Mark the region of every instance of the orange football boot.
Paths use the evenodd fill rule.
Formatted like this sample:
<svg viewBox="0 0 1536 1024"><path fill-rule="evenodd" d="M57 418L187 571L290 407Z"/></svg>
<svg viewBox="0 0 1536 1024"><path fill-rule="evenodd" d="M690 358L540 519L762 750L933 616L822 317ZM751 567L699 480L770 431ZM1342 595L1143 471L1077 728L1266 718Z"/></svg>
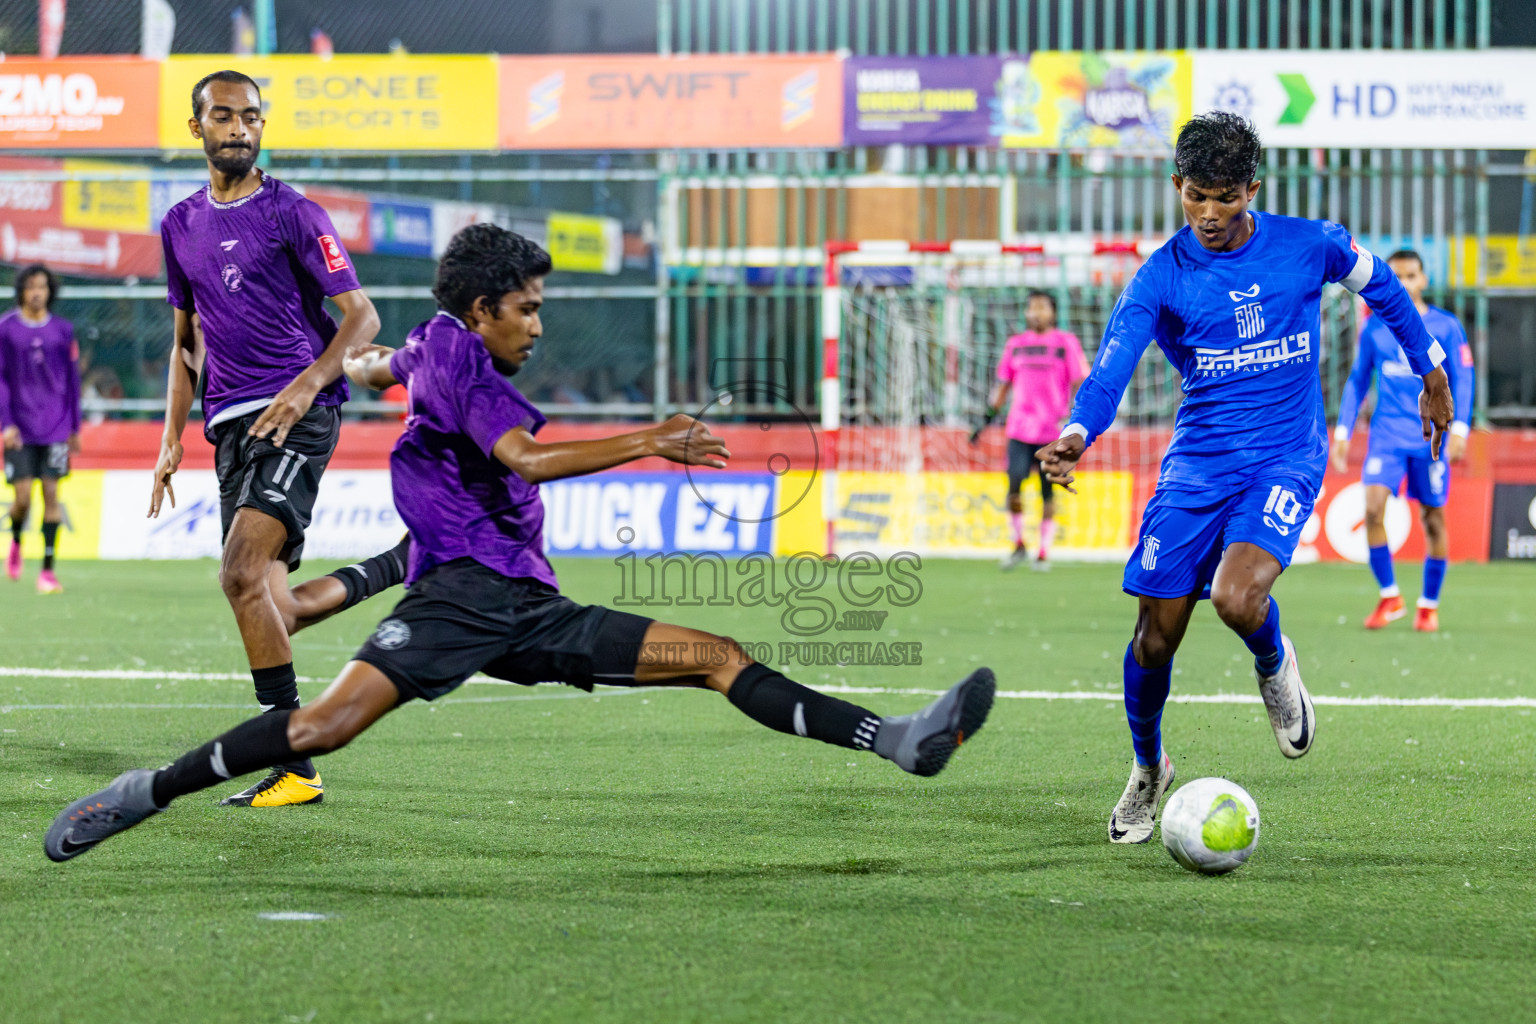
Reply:
<svg viewBox="0 0 1536 1024"><path fill-rule="evenodd" d="M1437 632L1439 627L1438 622L1438 612L1437 608L1418 607L1417 609L1413 628L1417 631L1426 632Z"/></svg>
<svg viewBox="0 0 1536 1024"><path fill-rule="evenodd" d="M1364 622L1364 628L1374 630L1383 628L1390 623L1404 617L1406 612L1401 596L1394 596L1381 598L1376 608Z"/></svg>

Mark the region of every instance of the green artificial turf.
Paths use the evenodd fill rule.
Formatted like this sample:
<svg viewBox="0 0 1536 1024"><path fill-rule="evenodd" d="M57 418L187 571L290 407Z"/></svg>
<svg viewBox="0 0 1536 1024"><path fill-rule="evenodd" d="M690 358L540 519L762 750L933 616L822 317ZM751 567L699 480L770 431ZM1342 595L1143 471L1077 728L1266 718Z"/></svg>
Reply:
<svg viewBox="0 0 1536 1024"><path fill-rule="evenodd" d="M1316 749L1299 763L1282 759L1258 704L1170 704L1163 731L1182 780L1222 774L1246 786L1262 808L1262 839L1252 861L1233 875L1211 879L1184 873L1159 846L1111 847L1104 826L1131 763L1119 668L1135 610L1115 567L1059 565L1053 574L999 573L991 562L924 562L919 601L882 622L880 640L922 643L922 666L789 668L810 685L935 690L988 663L1005 691L1102 693L1102 699L1000 699L986 728L936 780L914 779L876 758L760 729L716 695L694 691L573 692L471 683L435 706L409 705L321 764L327 788L323 806L262 811L219 808L203 793L69 864L47 862L40 837L59 808L128 767L161 764L248 716L252 697L237 636L210 563L63 563L65 594L48 598L0 580L0 668L231 673L233 680L0 675L0 1016L9 1021L1120 1021L1139 1018L1312 1021L1527 1020L1536 1012L1536 895L1531 708L1323 705ZM1440 635L1359 629L1375 590L1363 567L1299 566L1283 576L1276 593L1315 697L1536 697L1536 580L1528 566L1455 566L1447 579ZM1178 660L1174 694L1256 693L1246 651L1202 606ZM295 638L299 672L330 677L384 613L385 598ZM650 613L759 643L787 640L775 608L651 608ZM557 566L572 597L606 603L621 591L613 563L569 560ZM848 696L880 712L909 712L927 697L884 693ZM324 920L270 920L260 914L298 912ZM1415 570L1399 566L1411 597Z"/></svg>

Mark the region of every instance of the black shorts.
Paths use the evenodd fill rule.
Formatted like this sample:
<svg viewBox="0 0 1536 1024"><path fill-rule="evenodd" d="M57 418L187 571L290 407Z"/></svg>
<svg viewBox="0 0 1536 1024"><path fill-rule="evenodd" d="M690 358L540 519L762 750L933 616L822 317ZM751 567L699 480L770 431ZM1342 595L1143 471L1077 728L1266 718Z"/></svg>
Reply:
<svg viewBox="0 0 1536 1024"><path fill-rule="evenodd" d="M339 438L340 415L339 408L315 406L293 427L280 449L269 438L255 438L248 435L249 428L261 414L260 410L214 426L215 460L220 492L222 531L226 540L238 508L251 507L283 523L288 535L279 557L294 571L299 567L305 532L310 522L322 475Z"/></svg>
<svg viewBox="0 0 1536 1024"><path fill-rule="evenodd" d="M1052 496L1052 484L1046 474L1043 464L1035 459L1035 454L1045 445L1027 443L1011 438L1007 441L1009 486L1008 493L1012 495L1018 492L1024 480L1033 473L1038 473L1043 500L1050 500Z"/></svg>
<svg viewBox="0 0 1536 1024"><path fill-rule="evenodd" d="M354 657L379 669L395 684L403 701L418 697L430 701L451 692L477 671L522 685L558 681L590 691L595 684L631 684L650 618L597 606L578 605L547 584L529 578L508 578L466 557L432 568L422 576Z"/></svg>
<svg viewBox="0 0 1536 1024"><path fill-rule="evenodd" d="M5 479L8 484L22 479L45 478L57 479L68 475L70 451L67 441L51 444L24 444L20 449L7 449L4 454Z"/></svg>

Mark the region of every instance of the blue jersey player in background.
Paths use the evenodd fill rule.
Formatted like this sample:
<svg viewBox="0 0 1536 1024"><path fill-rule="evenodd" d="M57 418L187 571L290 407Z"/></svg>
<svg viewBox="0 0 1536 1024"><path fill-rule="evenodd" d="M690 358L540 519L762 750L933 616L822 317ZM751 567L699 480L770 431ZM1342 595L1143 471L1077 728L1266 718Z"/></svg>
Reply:
<svg viewBox="0 0 1536 1024"><path fill-rule="evenodd" d="M1053 481L1069 486L1084 450L1107 429L1147 344L1154 339L1182 377L1185 397L1122 586L1139 600L1138 620L1124 659L1124 694L1136 765L1107 826L1112 843L1140 843L1151 838L1158 805L1175 773L1161 742L1160 718L1170 687L1173 658L1206 585L1216 612L1253 652L1262 697L1282 753L1295 759L1313 743L1316 722L1291 641L1282 635L1272 585L1290 561L1321 483L1329 450L1318 366L1321 288L1337 282L1362 296L1399 338L1413 372L1424 380L1422 435L1434 432L1435 452L1453 413L1442 347L1430 336L1398 279L1335 224L1249 211L1259 189L1260 139L1250 123L1235 115L1217 112L1192 118L1178 133L1173 180L1188 223L1141 267L1115 307L1093 366L1060 439L1038 453Z"/></svg>
<svg viewBox="0 0 1536 1024"><path fill-rule="evenodd" d="M1428 282L1419 253L1402 249L1388 257L1388 263L1412 299L1426 329L1443 347L1457 415L1440 458L1434 458L1421 432L1417 407L1419 383L1397 338L1380 318L1371 318L1361 330L1356 358L1343 392L1332 450L1332 462L1339 473L1346 469L1351 437L1360 408L1375 374L1378 388L1362 481L1366 488L1365 520L1370 565L1380 588L1379 604L1364 623L1367 629L1380 629L1406 614L1395 579L1384 516L1389 496L1398 493L1406 477L1408 497L1419 502L1426 543L1423 578L1414 626L1416 631L1437 632L1439 599L1448 557L1448 536L1444 514L1450 483L1449 464L1464 457L1473 403L1473 361L1463 328L1452 312L1427 304L1422 297Z"/></svg>

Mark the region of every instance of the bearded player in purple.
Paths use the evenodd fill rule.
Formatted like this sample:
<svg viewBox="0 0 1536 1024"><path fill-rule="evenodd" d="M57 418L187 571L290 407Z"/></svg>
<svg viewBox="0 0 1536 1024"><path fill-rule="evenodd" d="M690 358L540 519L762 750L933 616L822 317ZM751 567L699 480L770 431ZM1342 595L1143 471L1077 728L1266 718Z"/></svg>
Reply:
<svg viewBox="0 0 1536 1024"><path fill-rule="evenodd" d="M68 474L70 453L78 452L81 415L78 351L71 323L51 313L58 291L58 280L47 267L37 264L22 268L16 278L17 307L0 319L0 436L4 449L5 478L15 491L10 513L12 538L6 565L8 578L19 581L22 570L21 534L29 513L34 479L41 484L44 506L41 529L45 554L36 585L39 594L56 594L63 590L53 571L57 533L64 516L58 497L58 480Z"/></svg>
<svg viewBox="0 0 1536 1024"><path fill-rule="evenodd" d="M1272 586L1291 560L1322 482L1328 446L1318 367L1321 289L1335 282L1360 295L1398 337L1413 373L1424 380L1419 405L1423 435L1437 452L1454 407L1439 344L1428 334L1408 295L1386 264L1357 247L1337 224L1249 211L1259 189L1260 141L1250 122L1220 111L1192 118L1178 133L1173 177L1188 224L1148 259L1119 299L1063 436L1038 454L1054 481L1068 485L1084 450L1108 428L1145 347L1154 339L1181 375L1185 396L1122 586L1140 602L1135 632L1124 656L1124 695L1136 764L1107 825L1111 843L1141 843L1150 839L1160 801L1175 773L1161 742L1160 719L1169 692L1173 658L1205 587L1220 618L1253 653L1259 688L1279 747L1286 758L1302 757L1314 742L1316 720L1291 639L1282 635Z"/></svg>
<svg viewBox="0 0 1536 1024"><path fill-rule="evenodd" d="M576 604L561 594L543 550L541 482L583 475L654 455L687 465L724 468L730 452L702 424L683 414L646 429L606 439L542 443L536 436L546 419L506 378L524 365L541 334L543 280L551 266L547 253L529 240L492 224L476 224L455 235L440 264L434 292L442 308L398 350L372 346L347 361L349 377L371 388L407 383L410 412L391 459L393 497L412 537L408 593L321 697L306 707L250 720L159 770L130 770L98 794L77 801L60 813L45 837L45 851L54 861L66 860L158 812L173 800L273 762L335 751L406 700L441 698L478 670L517 683L562 682L590 690L594 684L691 686L716 690L751 719L779 731L883 756L912 774L929 776L941 771L956 748L984 724L996 689L991 671L981 667L920 713L887 718L796 683L752 660L730 639L616 610Z"/></svg>
<svg viewBox="0 0 1536 1024"><path fill-rule="evenodd" d="M409 543L291 589L287 578L298 566L319 483L340 434L339 406L349 396L341 365L348 350L371 343L380 324L327 215L318 205L255 168L264 123L258 86L241 72L221 71L205 77L193 88L191 134L203 142L211 183L169 210L161 226L170 304L174 307L175 343L170 367L165 428L148 515L158 517L164 496L175 502L172 481L183 455L181 442L200 372L205 372L204 435L215 445L224 543L220 580L238 623L262 710L277 715L300 707L289 635L402 581ZM320 802L323 783L306 757L275 764L264 781L222 802L230 805L271 806ZM339 326L323 308L328 297L343 313Z"/></svg>

